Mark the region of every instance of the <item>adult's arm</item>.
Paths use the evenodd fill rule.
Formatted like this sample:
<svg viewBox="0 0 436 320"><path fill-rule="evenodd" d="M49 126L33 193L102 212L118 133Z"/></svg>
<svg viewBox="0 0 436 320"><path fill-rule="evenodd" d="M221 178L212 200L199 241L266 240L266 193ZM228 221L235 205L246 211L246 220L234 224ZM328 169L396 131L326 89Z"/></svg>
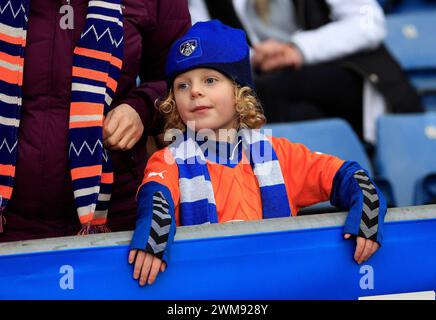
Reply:
<svg viewBox="0 0 436 320"><path fill-rule="evenodd" d="M121 100L121 103L125 103L133 107L140 117L144 126L144 134L153 135L158 133L159 118L154 105L156 99L160 98L165 94L166 86L164 74L166 58L170 47L173 42L186 32L191 25L190 14L185 0L160 0L152 2L150 13L154 17L144 16L143 20L139 26L142 37L142 46L141 69L139 74L140 82L138 86L129 93L127 97Z"/></svg>
<svg viewBox="0 0 436 320"><path fill-rule="evenodd" d="M331 18L333 21L315 30L297 32L293 37L292 41L299 49L304 57L304 64L308 65L325 62L364 50L369 50L378 47L382 42L386 34L385 18L382 9L376 0L326 0L331 10Z"/></svg>

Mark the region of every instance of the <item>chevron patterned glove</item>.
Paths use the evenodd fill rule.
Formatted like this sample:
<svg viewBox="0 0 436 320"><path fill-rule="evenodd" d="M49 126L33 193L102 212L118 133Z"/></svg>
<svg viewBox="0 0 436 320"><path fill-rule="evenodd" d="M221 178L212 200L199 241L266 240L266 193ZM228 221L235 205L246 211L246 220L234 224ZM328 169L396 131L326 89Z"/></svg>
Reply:
<svg viewBox="0 0 436 320"><path fill-rule="evenodd" d="M168 243L169 233L172 221L172 217L169 211L170 207L162 192L155 192L153 195L153 204L152 221L149 235L145 251L152 254L162 260L165 249Z"/></svg>
<svg viewBox="0 0 436 320"><path fill-rule="evenodd" d="M370 178L368 174L358 163L346 161L341 167L335 175L331 197L331 203L341 209L349 211L344 227L344 231L347 240L352 234L357 237L356 261L361 262L367 259L382 244L384 219L387 209L385 198L381 192Z"/></svg>
<svg viewBox="0 0 436 320"><path fill-rule="evenodd" d="M130 247L131 250L141 250L164 262L167 266L169 258L169 253L176 231L176 225L174 215L174 206L170 192L167 187L155 182L148 182L142 186L138 194L138 217L134 233Z"/></svg>

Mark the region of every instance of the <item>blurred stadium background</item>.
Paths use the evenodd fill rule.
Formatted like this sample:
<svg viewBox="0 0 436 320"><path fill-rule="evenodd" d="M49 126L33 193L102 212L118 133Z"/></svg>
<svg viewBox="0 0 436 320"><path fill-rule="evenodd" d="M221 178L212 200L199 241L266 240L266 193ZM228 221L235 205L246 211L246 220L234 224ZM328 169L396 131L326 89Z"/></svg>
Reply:
<svg viewBox="0 0 436 320"><path fill-rule="evenodd" d="M377 125L377 144L370 150L358 139L347 122L341 119L331 119L288 123L270 124L266 127L273 129L273 135L286 137L295 142L301 142L315 150L336 155L344 159L355 160L365 166L386 195L390 207L398 207L436 203L436 35L436 0L378 0L385 12L388 32L385 43L390 52L395 56L419 94L426 111L422 114L394 115L385 115L379 118ZM327 208L325 204L317 207L311 213L317 213Z"/></svg>

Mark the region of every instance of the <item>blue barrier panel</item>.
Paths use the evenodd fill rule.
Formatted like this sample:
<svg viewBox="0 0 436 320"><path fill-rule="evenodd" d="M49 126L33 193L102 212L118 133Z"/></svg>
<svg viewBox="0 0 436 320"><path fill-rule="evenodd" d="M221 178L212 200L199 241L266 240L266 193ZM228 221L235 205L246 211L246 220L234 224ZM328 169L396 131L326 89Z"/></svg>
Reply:
<svg viewBox="0 0 436 320"><path fill-rule="evenodd" d="M345 213L233 223L217 225L186 227L179 228L177 238L174 244L170 266L151 286L141 287L132 278L132 267L127 263L128 243L132 233L128 232L80 237L56 238L5 244L0 244L0 299L356 299L361 296L436 290L436 206L417 207L391 209L387 216L384 245L366 264L359 266L353 259L354 243L342 239L342 227L345 217ZM65 277L70 277L70 289L62 289ZM58 249L74 247L76 241L79 249ZM368 288L368 283L373 283L373 289ZM45 250L41 252L24 251Z"/></svg>

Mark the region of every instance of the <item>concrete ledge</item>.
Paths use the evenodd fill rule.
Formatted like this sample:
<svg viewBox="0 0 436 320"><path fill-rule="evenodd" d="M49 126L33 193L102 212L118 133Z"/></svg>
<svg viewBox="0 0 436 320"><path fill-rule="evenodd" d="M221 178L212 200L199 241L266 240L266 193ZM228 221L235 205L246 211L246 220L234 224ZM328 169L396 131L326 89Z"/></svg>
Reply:
<svg viewBox="0 0 436 320"><path fill-rule="evenodd" d="M177 232L175 237L175 241L181 241L191 239L195 239L217 237L222 237L247 234L310 229L342 226L345 221L347 213L344 212L333 213L314 215L272 219L251 221L231 222L222 224L202 225L178 227ZM0 243L0 255L62 250L81 248L103 247L108 246L125 245L129 245L133 232L131 231L102 234L41 239L36 240ZM385 221L389 223L414 220L432 219L436 219L436 205L428 205L424 206L420 206L397 208L389 209Z"/></svg>

